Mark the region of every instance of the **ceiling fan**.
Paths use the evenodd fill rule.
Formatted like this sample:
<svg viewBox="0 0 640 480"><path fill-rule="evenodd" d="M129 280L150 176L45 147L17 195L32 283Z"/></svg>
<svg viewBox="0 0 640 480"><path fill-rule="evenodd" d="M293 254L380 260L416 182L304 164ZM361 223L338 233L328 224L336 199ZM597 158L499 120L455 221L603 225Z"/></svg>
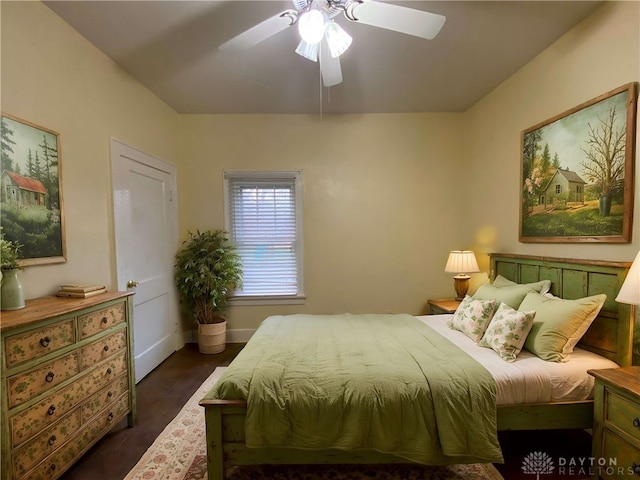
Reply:
<svg viewBox="0 0 640 480"><path fill-rule="evenodd" d="M288 9L265 20L225 42L218 47L223 50L229 50L249 48L286 29L297 24L301 40L295 52L313 61L319 61L323 84L327 87L342 83L342 71L339 57L350 46L352 39L344 29L332 19L341 13L350 21L361 23L427 39L433 39L441 29L445 21L445 16L411 8L369 0L291 0L295 9Z"/></svg>

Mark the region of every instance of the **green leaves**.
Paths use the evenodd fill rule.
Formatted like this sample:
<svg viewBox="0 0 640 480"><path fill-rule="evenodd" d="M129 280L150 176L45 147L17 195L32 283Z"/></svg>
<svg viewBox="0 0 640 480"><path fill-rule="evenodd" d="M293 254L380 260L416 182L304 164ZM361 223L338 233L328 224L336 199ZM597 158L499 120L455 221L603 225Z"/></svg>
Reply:
<svg viewBox="0 0 640 480"><path fill-rule="evenodd" d="M242 270L241 259L228 239L225 232L221 230L189 232L188 239L184 241L182 247L176 256L175 273L175 279L181 301L199 323L215 323L220 320L220 314L226 309L229 296L235 288L241 287L242 281Z"/></svg>
<svg viewBox="0 0 640 480"><path fill-rule="evenodd" d="M20 268L18 262L18 258L20 250L22 246L16 242L10 241L4 238L4 232L0 232L0 267L3 269L11 269Z"/></svg>

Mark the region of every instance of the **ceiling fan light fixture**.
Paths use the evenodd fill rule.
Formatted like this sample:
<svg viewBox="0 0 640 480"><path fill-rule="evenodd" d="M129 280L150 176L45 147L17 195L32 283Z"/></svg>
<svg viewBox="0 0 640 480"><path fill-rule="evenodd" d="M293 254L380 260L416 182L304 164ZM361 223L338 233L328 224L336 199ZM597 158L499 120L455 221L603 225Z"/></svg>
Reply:
<svg viewBox="0 0 640 480"><path fill-rule="evenodd" d="M318 62L318 52L320 43L311 44L306 42L305 40L301 40L297 47L295 51L298 54L314 62Z"/></svg>
<svg viewBox="0 0 640 480"><path fill-rule="evenodd" d="M312 9L299 16L298 25L299 34L304 41L310 44L316 44L320 42L324 35L326 17L320 10Z"/></svg>
<svg viewBox="0 0 640 480"><path fill-rule="evenodd" d="M341 55L348 49L352 42L352 38L340 25L333 21L330 21L325 28L325 34L331 55L334 59Z"/></svg>

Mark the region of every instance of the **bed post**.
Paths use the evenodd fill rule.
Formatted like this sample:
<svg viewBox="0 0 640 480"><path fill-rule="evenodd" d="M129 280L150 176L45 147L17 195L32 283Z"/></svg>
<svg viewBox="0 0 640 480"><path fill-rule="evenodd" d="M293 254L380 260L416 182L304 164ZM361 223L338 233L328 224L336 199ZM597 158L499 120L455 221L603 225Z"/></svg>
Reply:
<svg viewBox="0 0 640 480"><path fill-rule="evenodd" d="M225 480L225 470L223 454L222 419L222 407L218 405L205 405L205 412L206 435L207 449L207 468L209 480Z"/></svg>

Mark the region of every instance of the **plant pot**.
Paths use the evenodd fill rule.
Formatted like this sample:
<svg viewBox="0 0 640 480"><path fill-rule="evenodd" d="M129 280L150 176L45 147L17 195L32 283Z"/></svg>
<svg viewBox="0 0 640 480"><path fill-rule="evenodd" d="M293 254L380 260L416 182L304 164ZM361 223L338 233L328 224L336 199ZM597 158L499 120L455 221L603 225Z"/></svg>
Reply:
<svg viewBox="0 0 640 480"><path fill-rule="evenodd" d="M223 352L226 346L226 321L220 323L206 324L198 324L198 344L200 352L206 354L214 354Z"/></svg>
<svg viewBox="0 0 640 480"><path fill-rule="evenodd" d="M0 306L1 310L16 310L24 308L25 304L23 288L20 280L18 276L19 269L6 269L2 270L2 277L0 289Z"/></svg>

